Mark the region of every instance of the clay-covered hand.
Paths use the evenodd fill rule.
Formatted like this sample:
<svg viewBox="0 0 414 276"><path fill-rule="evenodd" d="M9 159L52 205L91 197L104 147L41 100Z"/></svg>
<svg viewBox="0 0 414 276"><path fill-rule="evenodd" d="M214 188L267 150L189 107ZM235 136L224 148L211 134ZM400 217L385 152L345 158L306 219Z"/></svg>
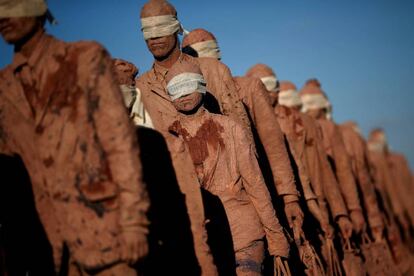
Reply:
<svg viewBox="0 0 414 276"><path fill-rule="evenodd" d="M297 201L293 201L285 204L285 212L290 228L293 228L294 225L299 225L301 229L303 223L304 215L298 202Z"/></svg>
<svg viewBox="0 0 414 276"><path fill-rule="evenodd" d="M122 233L125 244L124 249L122 253L122 259L127 262L127 263L132 264L136 263L139 259L144 257L147 255L148 251L148 244L147 239L145 234L134 232L136 231L126 231Z"/></svg>
<svg viewBox="0 0 414 276"><path fill-rule="evenodd" d="M361 233L365 228L366 224L365 221L363 214L361 210L354 210L350 212L350 216L353 226L353 228L357 234Z"/></svg>
<svg viewBox="0 0 414 276"><path fill-rule="evenodd" d="M342 236L346 239L350 238L352 235L352 231L353 227L352 223L349 219L349 218L345 216L340 216L337 222L341 232Z"/></svg>
<svg viewBox="0 0 414 276"><path fill-rule="evenodd" d="M375 226L377 227L372 227L371 230L372 235L375 241L382 241L383 239L383 227L381 226Z"/></svg>

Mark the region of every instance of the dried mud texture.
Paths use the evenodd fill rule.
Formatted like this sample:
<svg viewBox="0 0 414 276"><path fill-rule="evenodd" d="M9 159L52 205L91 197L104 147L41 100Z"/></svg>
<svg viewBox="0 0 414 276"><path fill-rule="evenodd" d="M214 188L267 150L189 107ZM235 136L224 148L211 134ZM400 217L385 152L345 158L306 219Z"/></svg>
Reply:
<svg viewBox="0 0 414 276"><path fill-rule="evenodd" d="M31 178L37 209L50 241L54 249L55 265L59 266L62 245L63 241L68 245L70 253L78 264L85 268L99 268L121 260L121 251L127 250L122 235L123 231L130 231L142 236L147 233L147 220L145 214L149 204L146 192L141 179L141 171L136 137L124 108L120 91L114 80L111 58L100 45L90 42L66 43L44 34L29 59L24 58L21 54L16 53L13 63L0 72L0 110L4 111L0 124L7 134L5 145L0 147L5 153L12 152L21 156Z"/></svg>
<svg viewBox="0 0 414 276"><path fill-rule="evenodd" d="M188 143L199 146L203 134L207 148L207 153L203 145L201 151L196 149L193 154L194 162L202 162L203 172L201 182L206 190L219 197L225 209L231 230L235 252L251 246L256 241L266 235L269 245L269 250L272 254L284 256L288 253L288 245L271 203L270 197L263 180L251 145L243 128L232 120L224 116L211 114L200 110L198 115L179 118L179 123L174 124L177 132L184 135L183 139Z"/></svg>
<svg viewBox="0 0 414 276"><path fill-rule="evenodd" d="M298 192L295 186L293 172L289 162L288 154L285 146L283 134L276 117L270 104L267 90L259 79L244 77L235 78L238 88L238 95L245 106L251 120L251 124L258 135L256 143L264 149L264 154L261 155L259 150L259 157L261 160L266 159L267 162L261 162L262 171L267 171L264 167L263 163L268 163L270 167L270 177L265 176L266 180L270 182L274 185L279 196L283 196L287 195L298 196Z"/></svg>

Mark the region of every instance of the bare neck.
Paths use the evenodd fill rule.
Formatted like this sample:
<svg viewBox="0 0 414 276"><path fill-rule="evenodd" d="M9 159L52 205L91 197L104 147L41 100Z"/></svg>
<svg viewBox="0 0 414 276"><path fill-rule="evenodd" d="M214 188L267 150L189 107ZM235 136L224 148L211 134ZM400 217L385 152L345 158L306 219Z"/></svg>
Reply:
<svg viewBox="0 0 414 276"><path fill-rule="evenodd" d="M165 59L159 60L155 59L155 63L158 65L168 69L172 67L179 58L181 54L181 52L177 43L177 45L173 50L168 57L164 58Z"/></svg>
<svg viewBox="0 0 414 276"><path fill-rule="evenodd" d="M31 34L26 37L19 42L15 44L14 53L19 53L28 58L31 56L35 49L42 36L44 35L44 28L42 27L37 29Z"/></svg>

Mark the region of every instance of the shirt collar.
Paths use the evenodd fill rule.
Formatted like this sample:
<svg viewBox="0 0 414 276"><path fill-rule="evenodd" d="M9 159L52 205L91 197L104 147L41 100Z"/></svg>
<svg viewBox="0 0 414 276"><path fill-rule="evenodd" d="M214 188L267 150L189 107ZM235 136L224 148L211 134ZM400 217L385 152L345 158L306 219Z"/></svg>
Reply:
<svg viewBox="0 0 414 276"><path fill-rule="evenodd" d="M159 79L164 80L169 71L169 68L166 68L154 62L152 68L154 73L156 77L157 78L161 78ZM177 61L175 62L179 62L183 60L185 56L185 54L181 53Z"/></svg>
<svg viewBox="0 0 414 276"><path fill-rule="evenodd" d="M22 54L18 52L14 54L13 59L11 66L14 72L22 66L26 64L27 64L31 67L35 67L35 66L44 55L44 54L53 40L53 37L44 33L43 33L39 39L39 40L33 52L29 58L26 57Z"/></svg>

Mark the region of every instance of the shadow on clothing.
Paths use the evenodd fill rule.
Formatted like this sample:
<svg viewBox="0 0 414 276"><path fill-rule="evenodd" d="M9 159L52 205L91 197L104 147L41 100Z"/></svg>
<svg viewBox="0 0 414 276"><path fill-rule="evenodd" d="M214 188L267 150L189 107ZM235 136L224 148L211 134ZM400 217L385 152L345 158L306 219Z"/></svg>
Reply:
<svg viewBox="0 0 414 276"><path fill-rule="evenodd" d="M219 274L225 276L230 275L236 275L236 263L234 250L230 227L224 207L219 197L212 194L208 191L204 189L201 189L206 218L209 222L206 224L206 228L208 235L208 244L212 252L213 258L218 270Z"/></svg>
<svg viewBox="0 0 414 276"><path fill-rule="evenodd" d="M150 201L150 207L147 214L150 221L148 240L149 242L149 253L146 259L136 265L140 275L200 275L201 271L195 254L192 234L184 196L180 191L168 149L165 141L161 134L153 129L142 127L138 127L136 132L139 138L140 154L143 172L143 179L146 184Z"/></svg>
<svg viewBox="0 0 414 276"><path fill-rule="evenodd" d="M1 181L0 190L0 251L3 246L4 258L3 263L8 276L42 275L41 276L55 275L54 268L52 249L42 225L35 207L34 197L29 176L22 161L19 157L12 157L0 155L0 177Z"/></svg>

